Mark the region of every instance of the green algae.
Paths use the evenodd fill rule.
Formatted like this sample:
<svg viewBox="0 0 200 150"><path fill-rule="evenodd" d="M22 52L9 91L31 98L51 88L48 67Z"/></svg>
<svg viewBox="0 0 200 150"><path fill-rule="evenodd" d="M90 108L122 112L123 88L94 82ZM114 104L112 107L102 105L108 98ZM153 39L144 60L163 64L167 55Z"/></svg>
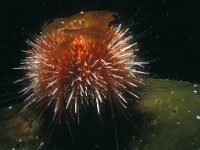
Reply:
<svg viewBox="0 0 200 150"><path fill-rule="evenodd" d="M141 118L143 125L140 126L140 136L139 138L133 134L131 141L128 136L126 141L129 141L129 145L124 149L137 150L180 150L199 150L200 148L200 85L192 83L180 81L157 79L147 79L146 82L145 87L141 93L140 100L136 108L140 112L138 118ZM20 149L27 150L38 150L43 148L43 146L46 142L41 133L41 127L42 121L38 119L36 115L32 113L22 112L21 110L21 106L13 106L12 109L6 108L0 111L0 150L16 150ZM48 150L52 150L54 149L61 150L67 147L65 143L58 145L60 148L56 147L56 141L54 146L48 148ZM57 133L62 137L61 133Z"/></svg>
<svg viewBox="0 0 200 150"><path fill-rule="evenodd" d="M153 115L152 119L148 121L142 130L142 135L144 143L132 143L134 149L140 148L138 149L155 150L180 150L196 150L200 149L200 95L199 96L200 89L200 85L194 84L187 82L167 80L155 79L148 79L146 87L142 94L142 100L139 105L139 110L147 115L149 113Z"/></svg>

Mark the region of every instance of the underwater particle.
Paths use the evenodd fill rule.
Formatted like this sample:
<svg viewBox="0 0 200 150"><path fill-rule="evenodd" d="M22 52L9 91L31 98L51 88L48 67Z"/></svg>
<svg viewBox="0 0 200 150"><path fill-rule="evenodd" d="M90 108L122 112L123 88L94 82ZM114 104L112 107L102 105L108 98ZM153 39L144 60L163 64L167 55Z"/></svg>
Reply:
<svg viewBox="0 0 200 150"><path fill-rule="evenodd" d="M193 93L197 94L198 91L196 90L194 90Z"/></svg>
<svg viewBox="0 0 200 150"><path fill-rule="evenodd" d="M41 142L38 147L37 149L42 149L42 147L43 147L45 143L43 142Z"/></svg>
<svg viewBox="0 0 200 150"><path fill-rule="evenodd" d="M175 124L180 125L182 123L179 121Z"/></svg>
<svg viewBox="0 0 200 150"><path fill-rule="evenodd" d="M41 141L40 146L43 146L44 144L44 142L42 142Z"/></svg>
<svg viewBox="0 0 200 150"><path fill-rule="evenodd" d="M199 121L200 119L200 115L197 115L196 117Z"/></svg>
<svg viewBox="0 0 200 150"><path fill-rule="evenodd" d="M22 139L21 138L17 141L22 142Z"/></svg>
<svg viewBox="0 0 200 150"><path fill-rule="evenodd" d="M34 104L38 106L44 106L44 110L49 106L54 106L54 118L64 113L69 113L79 114L79 109L87 105L94 105L96 108L99 115L100 113L100 106L105 100L115 103L120 103L125 109L127 102L127 96L131 96L138 98L134 91L138 84L143 81L139 76L139 74L146 74L146 73L137 69L138 67L142 67L147 62L138 62L135 53L137 43L132 43L133 38L129 33L129 28L124 29L120 23L117 27L109 25L115 20L114 15L118 15L116 13L105 11L93 11L89 12L81 12L81 13L68 18L62 18L56 19L48 25L44 26L40 35L36 37L34 41L28 41L30 49L25 52L27 56L21 63L21 67L15 69L25 70L25 76L16 82L22 82L27 83L27 86L19 92L26 96L25 102L27 102L27 106Z"/></svg>
<svg viewBox="0 0 200 150"><path fill-rule="evenodd" d="M35 136L35 139L38 140L39 138L39 136Z"/></svg>

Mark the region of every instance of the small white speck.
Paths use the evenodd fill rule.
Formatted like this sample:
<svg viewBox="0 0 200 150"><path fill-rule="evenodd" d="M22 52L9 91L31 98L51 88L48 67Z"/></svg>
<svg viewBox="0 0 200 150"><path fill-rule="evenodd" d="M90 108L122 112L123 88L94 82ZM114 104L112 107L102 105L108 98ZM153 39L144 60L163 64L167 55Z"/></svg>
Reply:
<svg viewBox="0 0 200 150"><path fill-rule="evenodd" d="M66 22L63 21L60 23L64 24Z"/></svg>
<svg viewBox="0 0 200 150"><path fill-rule="evenodd" d="M191 111L189 108L188 112L190 113Z"/></svg>
<svg viewBox="0 0 200 150"><path fill-rule="evenodd" d="M83 14L84 12L85 11L81 11L80 14Z"/></svg>
<svg viewBox="0 0 200 150"><path fill-rule="evenodd" d="M20 137L19 142L22 142L22 139Z"/></svg>
<svg viewBox="0 0 200 150"><path fill-rule="evenodd" d="M196 93L199 91L195 90L192 92L196 94Z"/></svg>
<svg viewBox="0 0 200 150"><path fill-rule="evenodd" d="M178 120L177 125L180 125L182 123L179 121Z"/></svg>
<svg viewBox="0 0 200 150"><path fill-rule="evenodd" d="M43 146L44 144L44 142L42 142L41 141L40 146Z"/></svg>
<svg viewBox="0 0 200 150"><path fill-rule="evenodd" d="M194 87L197 87L196 83L195 85L194 83Z"/></svg>
<svg viewBox="0 0 200 150"><path fill-rule="evenodd" d="M169 92L172 94L174 94L174 91Z"/></svg>
<svg viewBox="0 0 200 150"><path fill-rule="evenodd" d="M35 139L38 140L39 138L40 137L36 136Z"/></svg>
<svg viewBox="0 0 200 150"><path fill-rule="evenodd" d="M9 109L12 109L12 106L9 106Z"/></svg>
<svg viewBox="0 0 200 150"><path fill-rule="evenodd" d="M199 121L200 119L200 115L197 115L196 117Z"/></svg>
<svg viewBox="0 0 200 150"><path fill-rule="evenodd" d="M12 148L12 150L15 150L15 148Z"/></svg>

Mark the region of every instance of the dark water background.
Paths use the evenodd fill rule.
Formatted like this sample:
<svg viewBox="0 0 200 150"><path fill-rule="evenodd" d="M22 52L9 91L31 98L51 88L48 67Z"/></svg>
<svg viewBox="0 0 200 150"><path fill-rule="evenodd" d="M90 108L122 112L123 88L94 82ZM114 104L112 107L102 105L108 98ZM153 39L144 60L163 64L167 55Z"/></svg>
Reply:
<svg viewBox="0 0 200 150"><path fill-rule="evenodd" d="M184 1L178 0L156 0L152 1L144 0L109 0L111 1L103 0L90 0L86 1L68 0L67 1L61 0L54 0L50 1L44 0L25 0L13 1L9 0L1 2L0 9L0 17L1 21L0 28L0 52L1 58L0 62L1 74L1 78L9 76L10 72L10 68L18 66L20 60L23 56L20 51L22 49L26 49L26 45L24 41L32 37L40 32L41 26L43 23L49 20L60 17L67 17L80 12L80 11L99 10L109 10L118 12L123 18L124 25L130 26L132 33L138 37L138 35L142 34L138 41L141 47L141 57L154 62L149 65L151 74L156 74L162 78L166 78L182 80L187 80L195 82L199 82L200 70L199 72L200 58L199 38L200 28L200 7L197 0Z"/></svg>
<svg viewBox="0 0 200 150"><path fill-rule="evenodd" d="M21 72L12 70L13 67L18 67L21 59L23 58L23 53L20 51L27 48L25 41L32 38L34 35L39 33L43 23L49 20L60 17L68 17L81 11L100 10L106 10L118 12L122 17L123 25L130 28L131 31L137 40L141 50L139 54L144 60L151 61L150 65L147 66L147 70L151 73L151 76L162 78L166 78L200 83L200 40L199 36L200 32L200 7L197 0L184 1L178 0L109 0L79 0L21 0L16 1L10 0L0 2L0 95L8 94L1 99L0 106L10 105L15 99L12 101L5 102L5 99L9 99L13 92L17 87L12 87L12 82L18 78L22 74ZM100 145L103 145L108 148L113 149L115 141L112 120L108 119L104 125L99 125L98 120L93 119L94 122L87 120L74 134L78 136L80 131L82 135L75 139L82 145L87 145L88 150L100 139L104 139ZM123 133L128 133L130 126L125 123L120 123L121 129L119 132L119 136L121 141L121 145L126 145L126 141L123 141ZM60 137L60 140L67 141L72 145L69 137L69 141ZM95 145L96 149L98 149L98 144Z"/></svg>

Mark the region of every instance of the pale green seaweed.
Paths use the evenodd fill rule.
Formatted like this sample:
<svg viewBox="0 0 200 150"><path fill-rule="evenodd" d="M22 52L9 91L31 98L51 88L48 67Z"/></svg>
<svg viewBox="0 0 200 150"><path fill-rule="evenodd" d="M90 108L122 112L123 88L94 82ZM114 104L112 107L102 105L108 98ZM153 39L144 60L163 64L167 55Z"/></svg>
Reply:
<svg viewBox="0 0 200 150"><path fill-rule="evenodd" d="M157 79L149 79L147 82L146 88L142 95L142 100L139 105L139 110L146 114L152 114L152 119L146 123L142 130L142 138L141 143L133 141L132 145L133 149L158 150L200 150L200 89L200 85L187 82L167 80Z"/></svg>
<svg viewBox="0 0 200 150"><path fill-rule="evenodd" d="M134 109L136 109L140 112L138 114L144 124L140 126L140 137L133 135L132 139L126 139L130 141L129 147L133 150L199 150L200 148L200 85L187 82L169 80L157 79L147 79L146 82L145 87L141 93L141 99L138 104ZM41 126L42 122L33 113L21 111L21 106L16 105L11 108L6 108L0 111L0 150L16 150L20 149L33 150L38 150L43 148L45 141L41 134ZM61 150L65 148L58 148L52 147L47 150L52 150L54 149ZM59 147L65 147L60 145L59 145Z"/></svg>

